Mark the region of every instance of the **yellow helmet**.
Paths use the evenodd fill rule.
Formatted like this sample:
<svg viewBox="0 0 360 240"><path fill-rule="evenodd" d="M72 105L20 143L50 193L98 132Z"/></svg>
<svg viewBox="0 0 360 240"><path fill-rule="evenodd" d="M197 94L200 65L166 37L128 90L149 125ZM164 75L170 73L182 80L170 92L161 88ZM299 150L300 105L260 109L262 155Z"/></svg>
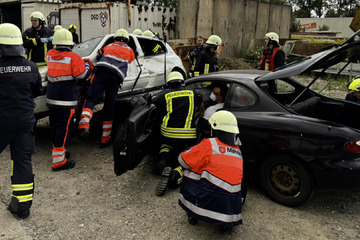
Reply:
<svg viewBox="0 0 360 240"><path fill-rule="evenodd" d="M269 38L271 41L275 41L275 42L279 43L279 37L277 33L273 32L270 32L266 34L265 37L265 38Z"/></svg>
<svg viewBox="0 0 360 240"><path fill-rule="evenodd" d="M57 30L54 34L52 43L55 45L67 45L71 46L74 45L73 38L71 32L64 28Z"/></svg>
<svg viewBox="0 0 360 240"><path fill-rule="evenodd" d="M37 11L33 12L30 16L30 20L34 20L39 19L39 20L44 22L45 20L44 16L41 12Z"/></svg>
<svg viewBox="0 0 360 240"><path fill-rule="evenodd" d="M221 45L222 41L220 37L216 35L212 35L207 39L206 44L212 46L216 46L216 47L220 45Z"/></svg>
<svg viewBox="0 0 360 240"><path fill-rule="evenodd" d="M57 25L54 27L54 31L56 31L63 28L62 27L61 25Z"/></svg>
<svg viewBox="0 0 360 240"><path fill-rule="evenodd" d="M138 35L142 35L143 32L139 29L135 29L133 32L133 34Z"/></svg>
<svg viewBox="0 0 360 240"><path fill-rule="evenodd" d="M22 35L20 30L16 25L9 23L2 23L4 24L0 24L0 33L1 31L0 38L0 44L7 45L21 45L23 44Z"/></svg>
<svg viewBox="0 0 360 240"><path fill-rule="evenodd" d="M69 30L72 28L76 30L77 29L76 25L72 24L69 26Z"/></svg>
<svg viewBox="0 0 360 240"><path fill-rule="evenodd" d="M168 83L172 81L184 81L184 77L183 76L180 72L176 71L171 72L168 76L167 81L167 83Z"/></svg>
<svg viewBox="0 0 360 240"><path fill-rule="evenodd" d="M115 34L114 36L114 40L115 39L119 38L121 41L121 38L126 39L127 42L129 39L129 34L127 30L123 29L118 29Z"/></svg>
<svg viewBox="0 0 360 240"><path fill-rule="evenodd" d="M351 83L348 88L350 90L356 91L360 91L360 78L355 78Z"/></svg>
<svg viewBox="0 0 360 240"><path fill-rule="evenodd" d="M239 132L237 121L236 117L230 112L225 110L221 110L216 112L211 116L209 120L208 120L213 130L219 130L230 133L238 134Z"/></svg>
<svg viewBox="0 0 360 240"><path fill-rule="evenodd" d="M144 36L153 38L155 35L149 30L144 31L141 35Z"/></svg>

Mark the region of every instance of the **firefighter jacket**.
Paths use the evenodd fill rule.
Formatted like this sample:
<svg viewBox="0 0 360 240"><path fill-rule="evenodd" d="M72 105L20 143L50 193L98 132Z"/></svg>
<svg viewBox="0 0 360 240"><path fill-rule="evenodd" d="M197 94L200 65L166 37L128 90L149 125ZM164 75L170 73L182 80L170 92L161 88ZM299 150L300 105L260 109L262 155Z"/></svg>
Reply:
<svg viewBox="0 0 360 240"><path fill-rule="evenodd" d="M209 48L203 48L199 53L197 59L196 58L196 63L194 69L194 76L198 76L203 74L207 74L211 72L215 72L216 70L217 62L217 58L216 53L212 52L211 51Z"/></svg>
<svg viewBox="0 0 360 240"><path fill-rule="evenodd" d="M260 70L263 70L272 71L277 68L283 66L285 61L285 54L283 50L282 51L279 47L275 47L272 49L268 49L264 50L263 56L261 60L260 61Z"/></svg>
<svg viewBox="0 0 360 240"><path fill-rule="evenodd" d="M107 68L112 72L118 76L121 84L122 84L124 79L127 75L128 65L130 63L135 59L135 55L132 49L126 44L122 42L114 42L104 47L100 52L101 56L95 67L103 67Z"/></svg>
<svg viewBox="0 0 360 240"><path fill-rule="evenodd" d="M0 131L8 131L13 129L22 130L27 130L32 129L35 123L34 110L34 101L33 99L42 93L41 77L38 71L38 68L35 63L27 60L21 56L4 56L0 58Z"/></svg>
<svg viewBox="0 0 360 240"><path fill-rule="evenodd" d="M223 143L217 138L204 139L197 145L185 151L179 155L178 160L180 164L184 169L184 178L181 186L179 203L182 208L190 214L196 214L196 218L214 225L232 227L242 223L241 208L241 186L243 175L243 163L242 154L238 146Z"/></svg>
<svg viewBox="0 0 360 240"><path fill-rule="evenodd" d="M190 64L190 71L193 72L194 72L195 66L196 65L196 61L198 54L203 48L201 45L201 47L195 46L191 48L189 52L190 52L189 56Z"/></svg>
<svg viewBox="0 0 360 240"><path fill-rule="evenodd" d="M158 116L161 123L160 129L163 136L170 138L187 139L196 138L195 117L196 113L199 109L202 102L201 96L200 98L195 91L186 89L180 85L178 88L172 88L164 90L158 97L155 103L158 110Z"/></svg>
<svg viewBox="0 0 360 240"><path fill-rule="evenodd" d="M48 82L47 89L47 104L52 107L69 108L74 108L77 104L77 99L76 88L77 80L83 79L87 79L91 73L89 69L84 66L84 62L82 58L77 54L72 52L70 48L57 48L49 51L47 55L48 68L47 77Z"/></svg>
<svg viewBox="0 0 360 240"><path fill-rule="evenodd" d="M54 33L52 29L42 26L42 27L39 32L35 28L31 27L25 30L25 31L22 36L23 38L23 45L26 50L27 56L28 56L28 60L32 61L38 64L39 66L46 65L46 55L49 50L52 49L52 42L43 43L41 42L41 38L47 38L52 37Z"/></svg>

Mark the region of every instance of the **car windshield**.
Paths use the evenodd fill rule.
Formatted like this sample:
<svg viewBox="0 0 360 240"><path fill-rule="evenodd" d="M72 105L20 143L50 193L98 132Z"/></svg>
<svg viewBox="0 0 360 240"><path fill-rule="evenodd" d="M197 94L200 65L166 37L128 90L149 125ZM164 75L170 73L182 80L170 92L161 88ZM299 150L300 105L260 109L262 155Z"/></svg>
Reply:
<svg viewBox="0 0 360 240"><path fill-rule="evenodd" d="M81 57L85 57L90 55L98 45L100 41L105 37L103 36L99 37L98 37L90 39L86 41L75 46L74 45L73 52L74 52L81 56Z"/></svg>

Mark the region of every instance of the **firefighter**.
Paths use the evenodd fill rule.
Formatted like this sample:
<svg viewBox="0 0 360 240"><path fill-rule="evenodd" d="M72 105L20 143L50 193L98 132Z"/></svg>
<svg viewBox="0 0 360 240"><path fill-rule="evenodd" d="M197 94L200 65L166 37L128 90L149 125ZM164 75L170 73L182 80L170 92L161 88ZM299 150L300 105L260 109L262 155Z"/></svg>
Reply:
<svg viewBox="0 0 360 240"><path fill-rule="evenodd" d="M274 32L270 32L265 35L265 38L266 48L263 52L263 56L261 60L260 59L260 64L259 69L262 70L272 71L277 68L283 66L285 62L285 55L284 51L280 48L279 41L279 35Z"/></svg>
<svg viewBox="0 0 360 240"><path fill-rule="evenodd" d="M12 213L20 218L27 218L30 214L30 208L32 204L34 188L34 177L32 169L32 155L34 151L35 143L35 138L33 128L36 121L34 115L34 103L33 99L42 93L41 77L38 71L36 64L23 58L24 51L22 37L20 29L14 25L9 23L5 23L0 25L0 105L0 154L10 143L10 148L12 163L12 167L11 180L13 193L8 209Z"/></svg>
<svg viewBox="0 0 360 240"><path fill-rule="evenodd" d="M183 150L195 144L196 142L196 135L195 120L197 113L201 110L202 98L201 99L194 90L189 90L183 87L182 85L184 78L180 72L174 71L169 74L167 80L168 88L162 91L155 101L155 104L158 110L158 122L160 122L161 144L159 155L159 160L156 167L157 172L162 172L162 177L156 187L156 195L162 196L169 184L169 177L172 169L178 166L176 158Z"/></svg>
<svg viewBox="0 0 360 240"><path fill-rule="evenodd" d="M73 42L76 44L80 43L79 42L78 33L77 35L76 30L77 28L75 24L71 24L69 27L69 30L72 34L73 38Z"/></svg>
<svg viewBox="0 0 360 240"><path fill-rule="evenodd" d="M345 100L354 102L360 104L360 79L359 77L355 77L352 82L349 84L348 89L350 91L346 96Z"/></svg>
<svg viewBox="0 0 360 240"><path fill-rule="evenodd" d="M56 171L73 168L75 165L75 161L70 158L70 152L66 151L70 131L71 132L75 119L75 113L78 103L77 98L76 87L77 81L89 78L91 71L88 63L85 64L82 58L77 54L72 52L71 48L74 45L72 35L67 29L62 28L55 32L53 42L55 49L50 50L47 55L48 68L47 77L48 82L47 89L47 104L49 108L49 116L52 144L53 144L52 155L52 170Z"/></svg>
<svg viewBox="0 0 360 240"><path fill-rule="evenodd" d="M129 33L124 29L118 29L114 36L115 42L108 45L101 49L98 56L99 60L95 67L95 74L91 84L88 90L87 97L84 104L79 124L80 136L85 137L89 135L90 122L93 115L93 108L100 100L104 90L105 94L103 112L102 133L100 147L104 148L111 144L111 134L114 114L113 112L117 93L123 82L127 74L128 64L132 62L135 58L134 52L127 44L129 40Z"/></svg>
<svg viewBox="0 0 360 240"><path fill-rule="evenodd" d="M189 56L188 57L190 61L190 70L189 70L191 78L194 74L194 70L196 63L196 59L198 55L198 54L203 48L203 46L204 40L202 36L198 36L196 40L196 46L192 47L189 52Z"/></svg>
<svg viewBox="0 0 360 240"><path fill-rule="evenodd" d="M222 232L231 231L233 227L242 224L242 217L241 213L242 205L242 193L243 161L242 154L239 147L241 143L238 136L239 132L237 121L235 116L230 112L224 110L220 110L212 115L209 120L212 130L212 137L203 140L197 145L183 152L179 155L178 160L184 171L184 177L181 184L179 204L187 213L189 224L196 225L200 220L219 227Z"/></svg>
<svg viewBox="0 0 360 240"><path fill-rule="evenodd" d="M135 29L133 32L134 35L142 35L142 31L139 29Z"/></svg>
<svg viewBox="0 0 360 240"><path fill-rule="evenodd" d="M54 31L49 28L45 27L45 19L42 13L38 11L36 11L31 14L30 19L31 19L32 27L26 29L22 36L23 38L23 45L26 50L27 54L28 60L35 62L39 66L46 66L46 55L49 50L52 49L52 42Z"/></svg>
<svg viewBox="0 0 360 240"><path fill-rule="evenodd" d="M211 35L207 40L205 45L203 49L198 53L198 55L194 69L194 75L195 77L203 74L207 74L211 72L214 72L218 70L217 63L217 57L216 52L217 48L221 45L222 41L220 37L216 35Z"/></svg>

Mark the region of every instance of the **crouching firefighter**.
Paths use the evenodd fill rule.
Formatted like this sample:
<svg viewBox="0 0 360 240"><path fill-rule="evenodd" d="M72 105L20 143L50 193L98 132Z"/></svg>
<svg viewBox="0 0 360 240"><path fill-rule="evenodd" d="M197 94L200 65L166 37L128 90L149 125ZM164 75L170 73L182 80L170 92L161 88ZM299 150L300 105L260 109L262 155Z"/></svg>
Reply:
<svg viewBox="0 0 360 240"><path fill-rule="evenodd" d="M78 103L76 89L77 80L88 79L91 73L89 64L84 62L82 58L77 54L72 52L72 46L74 45L72 35L68 30L63 28L56 31L54 35L53 42L55 49L50 50L47 54L48 71L47 76L48 83L47 88L47 104L49 108L49 114L51 137L53 146L52 153L52 170L55 171L72 168L75 166L75 161L70 158L70 152L66 151L69 135L75 121L75 113Z"/></svg>
<svg viewBox="0 0 360 240"><path fill-rule="evenodd" d="M9 144L11 153L12 165L11 181L13 190L11 201L7 209L19 218L27 218L30 214L30 208L32 204L34 188L34 177L32 169L32 155L34 151L35 143L35 137L33 132L33 128L36 121L34 115L34 103L33 99L42 93L41 77L36 64L27 60L22 56L24 53L23 42L20 30L17 26L9 23L0 24L0 129L0 154Z"/></svg>
<svg viewBox="0 0 360 240"><path fill-rule="evenodd" d="M178 160L184 171L183 179L181 184L179 204L187 213L189 223L195 225L200 220L219 227L222 232L229 231L235 226L242 224L242 217L241 213L242 207L242 194L241 190L243 174L243 163L242 154L239 148L241 144L238 136L239 132L236 117L230 112L223 110L214 113L210 118L209 122L211 126L211 133L212 137L203 140L197 145L183 152L179 155Z"/></svg>
<svg viewBox="0 0 360 240"><path fill-rule="evenodd" d="M127 44L129 40L129 33L124 29L118 29L114 36L115 42L108 45L99 51L98 58L99 60L95 66L95 74L87 93L87 98L85 101L82 111L78 129L80 130L80 137L89 137L90 120L92 119L94 106L99 103L104 90L105 94L103 113L102 133L100 147L104 148L111 144L111 136L114 113L114 107L116 98L118 91L127 75L128 64L132 62L135 58L135 55L132 49Z"/></svg>
<svg viewBox="0 0 360 240"><path fill-rule="evenodd" d="M155 102L158 112L158 121L160 124L161 140L161 144L159 155L159 160L156 167L157 172L162 172L162 176L156 187L156 195L162 196L168 186L173 186L168 182L171 182L169 176L173 169L178 166L177 157L181 152L196 143L196 133L195 120L198 114L201 110L202 102L202 98L194 90L183 88L184 77L179 71L173 71L168 75L167 82L168 88L161 92Z"/></svg>

